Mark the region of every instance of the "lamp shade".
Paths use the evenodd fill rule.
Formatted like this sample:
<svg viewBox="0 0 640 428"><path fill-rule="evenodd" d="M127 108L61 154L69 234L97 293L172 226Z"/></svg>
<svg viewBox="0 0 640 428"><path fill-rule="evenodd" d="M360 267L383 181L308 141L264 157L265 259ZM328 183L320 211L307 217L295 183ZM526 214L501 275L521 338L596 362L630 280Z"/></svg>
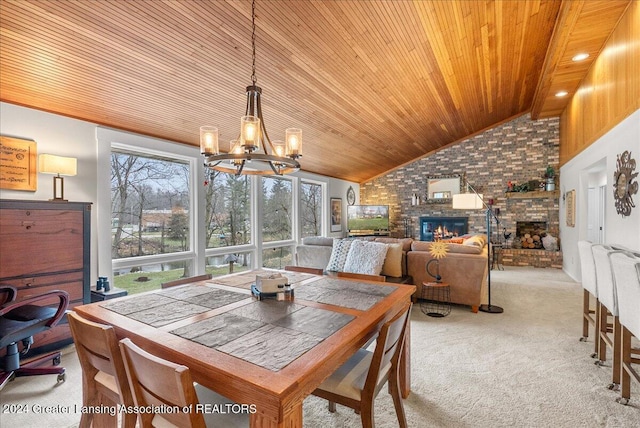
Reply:
<svg viewBox="0 0 640 428"><path fill-rule="evenodd" d="M41 154L39 157L39 173L56 174L67 176L73 176L77 175L77 158L65 157L48 154Z"/></svg>
<svg viewBox="0 0 640 428"><path fill-rule="evenodd" d="M469 210L478 209L482 209L484 205L483 204L482 194L468 193L462 193L453 195L452 200L452 209L464 209Z"/></svg>

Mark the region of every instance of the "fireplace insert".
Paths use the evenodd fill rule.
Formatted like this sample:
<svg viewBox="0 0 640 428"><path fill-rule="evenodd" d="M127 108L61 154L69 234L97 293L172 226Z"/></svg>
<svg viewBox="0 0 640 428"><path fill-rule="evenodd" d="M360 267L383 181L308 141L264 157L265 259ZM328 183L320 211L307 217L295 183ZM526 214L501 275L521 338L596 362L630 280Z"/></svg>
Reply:
<svg viewBox="0 0 640 428"><path fill-rule="evenodd" d="M442 239L449 239L468 233L468 217L420 217L420 241L434 241Z"/></svg>

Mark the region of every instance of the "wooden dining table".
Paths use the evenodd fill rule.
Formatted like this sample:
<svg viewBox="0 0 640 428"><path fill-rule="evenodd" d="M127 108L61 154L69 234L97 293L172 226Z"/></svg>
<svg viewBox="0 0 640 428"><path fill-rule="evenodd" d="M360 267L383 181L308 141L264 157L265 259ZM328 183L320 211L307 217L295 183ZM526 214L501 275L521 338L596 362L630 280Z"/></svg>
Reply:
<svg viewBox="0 0 640 428"><path fill-rule="evenodd" d="M346 360L375 336L384 322L397 314L410 299L415 290L415 286L347 279L296 272L283 272L294 291L294 300L256 299L249 291L257 275L272 275L275 271L258 269L197 281L173 287L76 307L75 311L85 318L114 326L118 338L129 338L140 347L162 358L187 366L196 382L240 404L254 405L255 412L250 414L250 427L303 427L302 401ZM406 398L410 392L410 342L407 334L401 366L402 395Z"/></svg>

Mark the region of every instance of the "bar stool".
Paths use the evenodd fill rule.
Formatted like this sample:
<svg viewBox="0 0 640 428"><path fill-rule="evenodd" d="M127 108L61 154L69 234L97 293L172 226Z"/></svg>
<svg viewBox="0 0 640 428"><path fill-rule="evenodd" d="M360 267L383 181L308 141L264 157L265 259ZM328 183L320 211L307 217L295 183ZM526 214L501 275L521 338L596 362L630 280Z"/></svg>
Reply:
<svg viewBox="0 0 640 428"><path fill-rule="evenodd" d="M620 383L620 354L621 328L618 313L618 299L616 293L616 285L611 266L610 256L621 251L615 247L604 245L593 245L592 249L595 266L599 306L599 331L597 332L598 348L598 359L595 364L601 367L606 359L607 347L611 349L613 354L612 361L612 383L607 387L610 389L617 389ZM612 315L612 323L608 324L608 314Z"/></svg>
<svg viewBox="0 0 640 428"><path fill-rule="evenodd" d="M583 333L580 341L586 342L589 335L589 325L594 326L594 334L596 338L594 342L594 351L591 355L592 358L596 358L598 354L598 332L599 330L597 310L599 306L595 267L592 250L592 243L588 241L579 241L578 245L581 267L581 272L583 292ZM595 309L591 309L591 299L595 300Z"/></svg>
<svg viewBox="0 0 640 428"><path fill-rule="evenodd" d="M621 396L616 400L622 404L628 404L630 397L630 387L631 375L640 383L640 372L633 368L632 364L640 364L640 348L632 348L631 343L632 336L640 338L640 302L640 254L625 251L612 254L610 258L617 290L621 328Z"/></svg>

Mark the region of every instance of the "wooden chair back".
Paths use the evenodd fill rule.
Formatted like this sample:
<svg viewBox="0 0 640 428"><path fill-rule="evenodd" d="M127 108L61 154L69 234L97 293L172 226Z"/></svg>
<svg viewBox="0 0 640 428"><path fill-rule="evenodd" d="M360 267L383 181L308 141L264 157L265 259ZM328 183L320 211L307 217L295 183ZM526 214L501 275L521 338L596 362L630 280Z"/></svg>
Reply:
<svg viewBox="0 0 640 428"><path fill-rule="evenodd" d="M206 427L202 413L195 411L198 399L188 367L164 360L149 353L136 346L130 339L126 338L120 341L120 347L124 362L128 380L137 406L142 407L167 406L181 409L189 405L193 411L189 412L180 411L173 413L140 413L140 421L143 428L166 425L166 421L178 427L191 427L202 428Z"/></svg>
<svg viewBox="0 0 640 428"><path fill-rule="evenodd" d="M299 272L312 274L319 275L323 275L323 269L319 268L313 268L309 267L297 266L287 265L289 266L285 266L284 270L286 271Z"/></svg>
<svg viewBox="0 0 640 428"><path fill-rule="evenodd" d="M208 280L212 278L212 274L206 274L202 275L184 278L180 278L176 280L166 282L161 284L161 289L169 288L175 286L182 285L190 283Z"/></svg>
<svg viewBox="0 0 640 428"><path fill-rule="evenodd" d="M83 380L83 406L99 406L102 402L103 397L111 401L111 406L120 403L128 407L134 405L133 397L127 380L125 367L120 352L116 335L112 326L96 323L83 318L75 312L70 311L66 314L82 370ZM122 427L134 427L136 423L136 414L125 414L122 420ZM80 427L90 427L93 419L93 413L82 413ZM99 425L96 421L95 425Z"/></svg>
<svg viewBox="0 0 640 428"><path fill-rule="evenodd" d="M411 306L411 302L408 302L401 311L383 325L378 336L375 349L363 391L363 400L366 395L371 394L372 400L388 376L394 376L394 373L385 372L386 369L397 372L399 360L402 352Z"/></svg>
<svg viewBox="0 0 640 428"><path fill-rule="evenodd" d="M375 275L363 274L347 272L337 272L337 277L341 278L352 279L365 280L369 281L384 282L386 281L386 277L382 275Z"/></svg>

